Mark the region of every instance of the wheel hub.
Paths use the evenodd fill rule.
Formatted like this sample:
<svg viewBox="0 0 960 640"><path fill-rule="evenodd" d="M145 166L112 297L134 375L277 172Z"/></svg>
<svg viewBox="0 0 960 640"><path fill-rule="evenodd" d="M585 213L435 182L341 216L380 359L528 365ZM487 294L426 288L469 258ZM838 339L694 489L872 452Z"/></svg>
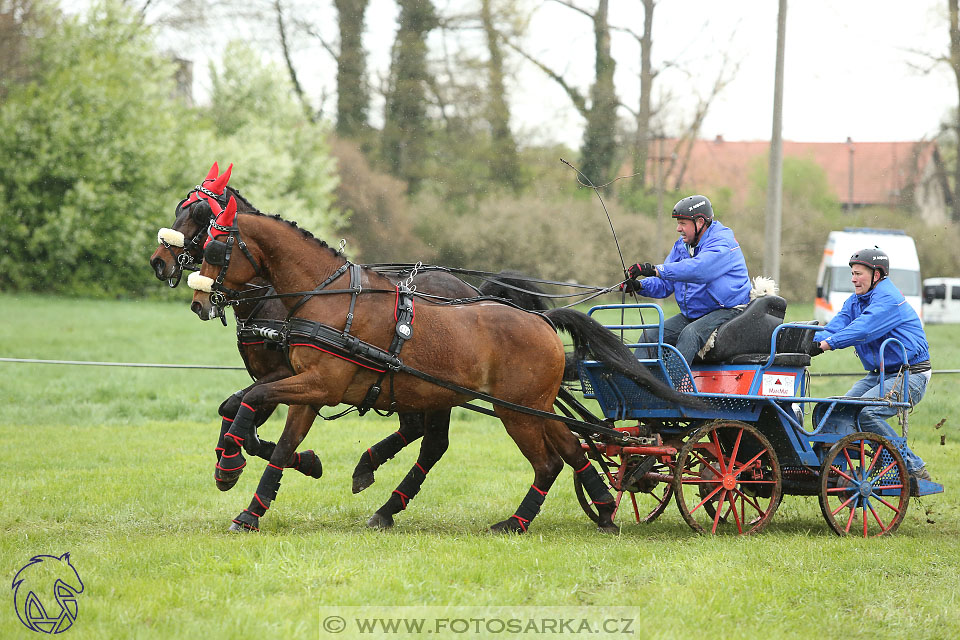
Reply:
<svg viewBox="0 0 960 640"><path fill-rule="evenodd" d="M869 497L873 492L873 486L871 482L867 481L864 481L859 484L859 492L862 497Z"/></svg>
<svg viewBox="0 0 960 640"><path fill-rule="evenodd" d="M724 489L728 490L732 490L735 488L737 481L736 477L732 474L725 474L722 479L722 485Z"/></svg>

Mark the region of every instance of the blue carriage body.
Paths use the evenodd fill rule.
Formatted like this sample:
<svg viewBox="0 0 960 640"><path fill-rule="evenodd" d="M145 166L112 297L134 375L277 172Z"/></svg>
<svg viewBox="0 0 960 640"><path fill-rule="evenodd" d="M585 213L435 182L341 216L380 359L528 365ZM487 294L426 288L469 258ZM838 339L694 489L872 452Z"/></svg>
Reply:
<svg viewBox="0 0 960 640"><path fill-rule="evenodd" d="M854 422L865 406L888 405L905 410L910 408L908 401L838 397L821 398L808 396L808 355L804 353L777 353L778 339L782 331L812 332L818 329L815 325L787 323L776 326L770 339L769 352L740 363L695 364L691 369L675 347L663 343L663 311L658 305L651 304L597 305L589 313L607 309L623 310L652 309L658 314L658 322L645 324L606 324L614 332L658 329L658 342L626 342L638 355L639 361L659 379L679 391L693 395L704 404L704 408L691 409L660 398L622 375L608 371L602 363L591 361L579 362L579 372L584 396L596 400L605 418L615 421L634 420L663 424L668 432L675 423L708 420L729 420L751 424L770 440L783 467L817 469L822 461L823 451L843 437L835 433L821 433L829 417L836 411L844 411ZM942 485L921 480L918 487L919 495L942 492ZM810 406L816 407L810 431L803 426ZM881 351L891 348L904 349L900 342L890 339L883 344ZM891 443L902 452L906 446L906 437L892 438ZM908 430L904 411L904 434Z"/></svg>

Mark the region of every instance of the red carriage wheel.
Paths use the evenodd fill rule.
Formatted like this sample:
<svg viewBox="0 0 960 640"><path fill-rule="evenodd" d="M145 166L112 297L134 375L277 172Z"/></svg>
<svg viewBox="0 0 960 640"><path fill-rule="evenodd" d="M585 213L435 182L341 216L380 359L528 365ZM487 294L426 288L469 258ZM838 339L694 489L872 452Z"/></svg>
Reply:
<svg viewBox="0 0 960 640"><path fill-rule="evenodd" d="M909 477L901 454L887 439L876 434L860 432L843 437L829 451L821 467L819 500L822 513L830 526L839 536L852 535L868 537L890 534L896 530L902 521L909 503Z"/></svg>
<svg viewBox="0 0 960 640"><path fill-rule="evenodd" d="M651 460L646 456L633 455L621 456L608 456L604 454L603 459L610 473L606 478L607 484L617 503L617 510L613 520L621 525L630 517L638 523L650 523L660 516L669 504L673 494L671 478L673 473L672 467L673 461L663 456ZM579 504L587 515L595 522L599 520L597 510L586 493L578 475L574 473L574 488Z"/></svg>
<svg viewBox="0 0 960 640"><path fill-rule="evenodd" d="M697 532L746 534L758 532L769 522L780 503L782 492L780 467L772 445L757 429L745 423L730 421L719 421L705 425L699 429L685 442L678 455L673 481L673 488L681 514L686 522Z"/></svg>

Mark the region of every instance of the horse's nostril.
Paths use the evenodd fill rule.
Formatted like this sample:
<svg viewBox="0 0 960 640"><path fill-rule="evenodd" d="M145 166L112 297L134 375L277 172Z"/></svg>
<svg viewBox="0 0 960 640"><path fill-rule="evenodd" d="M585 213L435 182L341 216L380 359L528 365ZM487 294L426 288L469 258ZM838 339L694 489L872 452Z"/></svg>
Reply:
<svg viewBox="0 0 960 640"><path fill-rule="evenodd" d="M200 316L202 311L202 306L200 302L194 301L191 305L191 311L195 313L196 315Z"/></svg>
<svg viewBox="0 0 960 640"><path fill-rule="evenodd" d="M151 266L152 266L158 278L162 278L165 269L165 265L164 261L160 258L154 258L151 262Z"/></svg>

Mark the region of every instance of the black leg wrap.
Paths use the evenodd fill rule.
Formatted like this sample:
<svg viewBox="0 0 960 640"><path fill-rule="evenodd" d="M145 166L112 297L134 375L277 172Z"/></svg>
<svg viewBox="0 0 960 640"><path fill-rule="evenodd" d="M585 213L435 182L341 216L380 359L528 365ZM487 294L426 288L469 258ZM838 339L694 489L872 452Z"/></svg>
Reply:
<svg viewBox="0 0 960 640"><path fill-rule="evenodd" d="M272 464L268 464L261 478L260 482L248 509L252 513L259 518L263 516L276 496L279 489L283 470L277 467Z"/></svg>
<svg viewBox="0 0 960 640"><path fill-rule="evenodd" d="M244 394L244 390L239 390L223 401L218 409L218 413L223 417L233 419L239 408Z"/></svg>
<svg viewBox="0 0 960 640"><path fill-rule="evenodd" d="M271 441L259 440L260 445L256 455L258 457L269 462L271 459L277 444Z"/></svg>
<svg viewBox="0 0 960 640"><path fill-rule="evenodd" d="M426 477L426 471L418 462L408 473L393 492L390 498L384 507L392 513L396 513L406 508L411 500L418 494Z"/></svg>
<svg viewBox="0 0 960 640"><path fill-rule="evenodd" d="M233 519L234 526L230 529L240 530L259 531L259 518L248 510L244 510L243 512Z"/></svg>
<svg viewBox="0 0 960 640"><path fill-rule="evenodd" d="M259 449L260 444L254 423L255 415L255 410L245 403L241 403L233 423L228 433L233 435L240 439L244 449L248 454L255 455Z"/></svg>
<svg viewBox="0 0 960 640"><path fill-rule="evenodd" d="M614 500L602 478L593 466L588 463L584 468L577 472L577 473L584 488L594 504L598 505L607 504L613 504Z"/></svg>
<svg viewBox="0 0 960 640"><path fill-rule="evenodd" d="M375 470L385 462L393 457L409 443L399 432L395 432L372 447L366 453L366 459L372 469L370 470Z"/></svg>
<svg viewBox="0 0 960 640"><path fill-rule="evenodd" d="M302 452L295 452L292 467L299 472L307 476L317 479L321 477L323 472L321 462L319 458L313 450L306 450Z"/></svg>
<svg viewBox="0 0 960 640"><path fill-rule="evenodd" d="M232 418L223 417L221 427L220 433L215 451L217 460L219 461L225 449L224 440L224 436L228 431L233 422Z"/></svg>
<svg viewBox="0 0 960 640"><path fill-rule="evenodd" d="M224 448L216 466L214 475L217 486L221 491L227 491L235 485L246 463L240 447L240 439L228 432L224 436L223 440Z"/></svg>
<svg viewBox="0 0 960 640"><path fill-rule="evenodd" d="M512 517L518 521L522 530L526 531L529 524L538 514L545 500L546 492L542 492L534 486L531 486L516 512Z"/></svg>

